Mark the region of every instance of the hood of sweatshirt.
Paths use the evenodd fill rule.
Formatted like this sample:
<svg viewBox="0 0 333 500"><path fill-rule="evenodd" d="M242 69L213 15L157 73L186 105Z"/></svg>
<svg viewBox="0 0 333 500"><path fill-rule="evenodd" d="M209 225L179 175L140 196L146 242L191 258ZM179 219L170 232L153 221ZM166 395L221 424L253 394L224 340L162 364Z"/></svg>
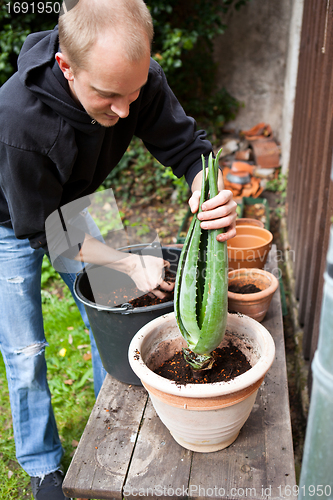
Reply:
<svg viewBox="0 0 333 500"><path fill-rule="evenodd" d="M21 82L27 88L41 101L65 119L70 125L79 130L86 133L94 133L99 126L72 98L69 92L68 82L63 75L55 58L55 53L59 51L58 29L56 26L52 31L40 32L29 35L23 45L18 61L18 75Z"/></svg>

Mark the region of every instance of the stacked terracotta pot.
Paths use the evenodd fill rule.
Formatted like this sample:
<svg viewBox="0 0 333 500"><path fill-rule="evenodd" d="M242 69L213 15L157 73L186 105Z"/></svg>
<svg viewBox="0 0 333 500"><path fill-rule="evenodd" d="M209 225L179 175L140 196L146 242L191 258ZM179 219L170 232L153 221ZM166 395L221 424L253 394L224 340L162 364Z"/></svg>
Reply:
<svg viewBox="0 0 333 500"><path fill-rule="evenodd" d="M264 319L272 298L279 284L275 276L263 269L267 259L272 244L273 236L271 232L266 229L255 219L240 220L237 221L236 230L236 236L232 239L228 241L228 248L229 270L228 277L229 281L228 302L228 308L230 312L238 312L249 316L261 322ZM252 291L250 285L256 290Z"/></svg>

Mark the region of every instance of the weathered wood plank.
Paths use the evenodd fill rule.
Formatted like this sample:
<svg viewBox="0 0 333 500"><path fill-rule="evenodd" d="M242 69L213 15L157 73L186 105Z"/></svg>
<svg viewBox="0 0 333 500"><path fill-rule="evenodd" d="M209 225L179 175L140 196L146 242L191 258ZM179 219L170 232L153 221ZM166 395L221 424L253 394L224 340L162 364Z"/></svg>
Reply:
<svg viewBox="0 0 333 500"><path fill-rule="evenodd" d="M299 320L303 328L303 356L311 360L317 345L322 294L324 261L327 250L330 219L333 213L333 209L328 199L329 179L333 141L332 100L333 56L333 32L331 20L332 14L329 2L319 2L315 0L305 0L294 113L288 183L287 206L288 239L295 256L293 267L295 282L295 294L299 302Z"/></svg>
<svg viewBox="0 0 333 500"><path fill-rule="evenodd" d="M284 339L282 324L281 302L279 296L279 290L277 290L263 324L270 332L275 342L276 352L276 359L268 373L263 384L261 397L264 405L264 425L266 448L266 484L270 489L270 500L287 499L293 499L297 498L292 489L296 485L290 414Z"/></svg>
<svg viewBox="0 0 333 500"><path fill-rule="evenodd" d="M150 400L145 411L144 418L130 466L127 480L123 492L125 498L129 500L133 500L139 495L144 494L146 498L153 499L157 497L163 499L170 499L170 496L176 496L181 499L187 497L187 491L188 481L191 465L192 453L182 447L174 440L157 415Z"/></svg>
<svg viewBox="0 0 333 500"><path fill-rule="evenodd" d="M114 379L109 374L106 378L70 466L65 478L63 486L64 491L68 496L103 499L122 498L122 491L129 464L147 399L147 393L143 387L131 387Z"/></svg>
<svg viewBox="0 0 333 500"><path fill-rule="evenodd" d="M306 106L306 110L310 119L306 120L306 124L305 136L307 140L308 147L306 149L300 142L301 152L303 159L303 171L301 177L297 182L299 192L297 200L298 218L296 223L299 228L299 234L297 243L300 251L294 264L295 268L295 288L296 294L300 301L303 302L302 296L305 290L303 279L306 282L312 257L310 250L312 239L310 235L314 227L315 214L317 209L319 176L317 175L317 169L312 167L317 164L321 165L317 149L319 145L316 136L322 134L321 123L323 115L320 105L322 91L321 84L321 79L317 77L322 74L322 69L323 59L320 53L320 41L325 24L326 5L316 2L316 15L310 17L311 37L311 47L309 47L309 52L306 69L309 77L307 83ZM304 324L303 307L301 306L299 310L299 319L301 324ZM313 127L313 122L317 123L315 129ZM314 45L317 50L312 50ZM320 151L322 148L322 144L320 144ZM306 212L307 216L303 217ZM316 75L315 79L312 75Z"/></svg>
<svg viewBox="0 0 333 500"><path fill-rule="evenodd" d="M190 498L207 499L208 497L213 499L248 498L260 499L265 498L261 494L262 486L266 485L265 456L265 435L263 431L263 414L259 391L256 400L253 410L235 442L226 449L212 453L194 453L189 488Z"/></svg>

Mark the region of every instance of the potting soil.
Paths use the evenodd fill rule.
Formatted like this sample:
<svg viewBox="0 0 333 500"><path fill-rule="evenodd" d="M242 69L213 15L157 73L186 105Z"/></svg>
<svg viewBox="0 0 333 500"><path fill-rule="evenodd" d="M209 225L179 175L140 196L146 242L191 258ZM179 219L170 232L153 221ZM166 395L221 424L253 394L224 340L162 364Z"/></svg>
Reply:
<svg viewBox="0 0 333 500"><path fill-rule="evenodd" d="M172 380L181 385L202 383L203 384L218 382L225 382L233 379L250 369L251 365L244 354L230 341L227 346L215 349L212 353L215 359L214 366L210 369L202 371L202 376L198 378L193 376L193 372L190 366L185 360L182 351L177 351L171 358L164 362L161 366L154 370L157 374L167 379Z"/></svg>
<svg viewBox="0 0 333 500"><path fill-rule="evenodd" d="M151 294L139 295L143 293L134 284L129 291L128 287L125 289L120 288L116 290L113 290L107 293L95 293L95 302L100 305L115 307L122 307L118 304L121 298L122 303L130 303L134 308L151 306L172 301L174 297L174 292L166 292L159 287L158 288L165 293L165 298L159 298ZM175 282L175 274L166 269L164 280L170 283ZM138 296L135 299L127 300L127 296Z"/></svg>
<svg viewBox="0 0 333 500"><path fill-rule="evenodd" d="M228 287L228 291L232 292L233 293L245 294L256 293L261 291L262 290L252 283L241 285L243 284L230 284Z"/></svg>

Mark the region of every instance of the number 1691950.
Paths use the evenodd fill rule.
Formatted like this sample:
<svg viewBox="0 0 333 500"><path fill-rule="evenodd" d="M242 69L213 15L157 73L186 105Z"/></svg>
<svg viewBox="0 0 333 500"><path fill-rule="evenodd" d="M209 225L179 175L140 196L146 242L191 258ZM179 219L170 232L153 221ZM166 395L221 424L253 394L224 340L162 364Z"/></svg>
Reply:
<svg viewBox="0 0 333 500"><path fill-rule="evenodd" d="M61 6L60 2L52 2L45 2L9 2L6 4L7 12L10 14L29 14L27 13L36 14L40 14L44 13L53 14L51 13L59 14L60 10L61 10Z"/></svg>

